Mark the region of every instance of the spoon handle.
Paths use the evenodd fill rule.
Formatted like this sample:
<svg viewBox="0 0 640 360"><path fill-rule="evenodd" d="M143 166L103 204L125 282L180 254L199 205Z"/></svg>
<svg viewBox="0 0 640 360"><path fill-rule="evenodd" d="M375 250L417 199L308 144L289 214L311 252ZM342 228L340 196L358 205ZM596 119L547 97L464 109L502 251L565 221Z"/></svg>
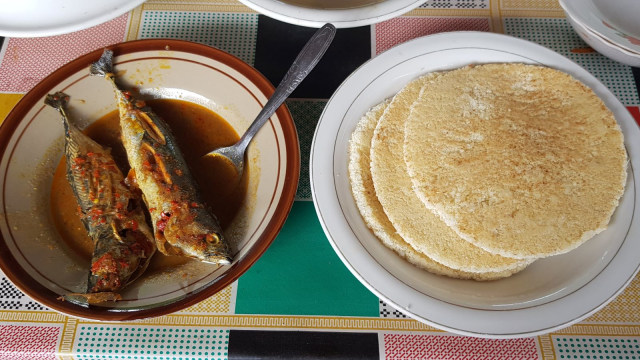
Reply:
<svg viewBox="0 0 640 360"><path fill-rule="evenodd" d="M275 92L265 105L239 141L242 148L246 147L257 132L286 99L297 87L315 66L327 50L335 35L337 29L331 24L326 24L316 31L301 51L275 90Z"/></svg>

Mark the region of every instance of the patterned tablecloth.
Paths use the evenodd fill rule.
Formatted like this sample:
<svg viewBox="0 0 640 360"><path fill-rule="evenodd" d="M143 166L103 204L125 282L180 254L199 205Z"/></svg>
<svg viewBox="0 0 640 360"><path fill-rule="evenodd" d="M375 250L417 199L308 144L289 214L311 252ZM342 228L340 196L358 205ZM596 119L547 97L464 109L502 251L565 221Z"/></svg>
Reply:
<svg viewBox="0 0 640 360"><path fill-rule="evenodd" d="M476 30L503 33L535 42L550 48L580 64L603 82L640 122L639 99L640 71L613 61L593 51L574 34L556 0L429 0L417 9L400 17L371 26L340 30L330 50L319 66L287 102L298 129L302 154L301 179L291 214L278 237L257 263L235 283L211 298L172 315L128 323L98 323L67 317L41 306L20 292L0 273L0 359L224 359L274 357L287 358L436 359L636 359L640 357L640 279L636 278L626 290L605 308L577 325L543 336L504 340L480 339L449 334L408 318L377 298L355 279L335 254L322 231L311 200L308 167L309 151L314 130L321 112L331 94L347 75L368 59L404 41L431 33L460 30ZM42 38L4 38L0 52L0 120L4 118L21 97L50 72L78 56L104 46L128 40L163 37L190 40L217 47L237 56L258 69L274 83L278 82L302 45L315 30L283 23L258 14L234 0L150 0L130 12L98 26L66 35ZM312 258L300 254L313 254Z"/></svg>

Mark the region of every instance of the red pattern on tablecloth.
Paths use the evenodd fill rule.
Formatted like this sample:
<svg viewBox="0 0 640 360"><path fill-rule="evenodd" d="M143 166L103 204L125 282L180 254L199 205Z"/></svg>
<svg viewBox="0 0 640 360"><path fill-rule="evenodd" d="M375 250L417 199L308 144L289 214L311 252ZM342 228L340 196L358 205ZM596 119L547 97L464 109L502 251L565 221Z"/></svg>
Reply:
<svg viewBox="0 0 640 360"><path fill-rule="evenodd" d="M490 31L490 22L489 18L457 18L407 17L399 17L375 25L375 53L376 55L394 46L412 39L427 35L441 32L456 31Z"/></svg>
<svg viewBox="0 0 640 360"><path fill-rule="evenodd" d="M635 119L637 124L640 125L640 107L627 107L627 108L631 114Z"/></svg>
<svg viewBox="0 0 640 360"><path fill-rule="evenodd" d="M0 359L5 360L27 360L36 359L41 360L52 359L56 359L56 349L58 340L62 328L50 326L30 326L8 325L0 325Z"/></svg>
<svg viewBox="0 0 640 360"><path fill-rule="evenodd" d="M482 359L488 360L515 359L539 359L535 338L505 339L496 340L461 336L419 335L385 334L384 339L385 360L406 359L419 359L423 360L432 359L448 360L477 359L480 353Z"/></svg>
<svg viewBox="0 0 640 360"><path fill-rule="evenodd" d="M47 75L68 62L84 54L99 48L114 44L125 40L128 18L129 14L125 14L108 22L74 33L50 37L30 38L9 38L4 55L0 62L0 92L26 93Z"/></svg>

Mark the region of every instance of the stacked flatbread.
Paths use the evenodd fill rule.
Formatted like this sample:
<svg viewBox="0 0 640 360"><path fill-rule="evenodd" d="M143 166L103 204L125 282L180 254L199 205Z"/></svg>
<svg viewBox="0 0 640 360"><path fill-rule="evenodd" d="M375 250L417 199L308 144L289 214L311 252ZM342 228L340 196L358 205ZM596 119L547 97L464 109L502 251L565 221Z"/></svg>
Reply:
<svg viewBox="0 0 640 360"><path fill-rule="evenodd" d="M621 131L612 114L591 90L567 74L546 67L521 64L486 64L426 75L412 81L392 98L374 107L362 117L351 137L349 171L354 198L364 220L380 241L413 264L433 273L464 279L493 280L509 276L523 269L536 259L569 251L606 228L624 190L627 159Z"/></svg>

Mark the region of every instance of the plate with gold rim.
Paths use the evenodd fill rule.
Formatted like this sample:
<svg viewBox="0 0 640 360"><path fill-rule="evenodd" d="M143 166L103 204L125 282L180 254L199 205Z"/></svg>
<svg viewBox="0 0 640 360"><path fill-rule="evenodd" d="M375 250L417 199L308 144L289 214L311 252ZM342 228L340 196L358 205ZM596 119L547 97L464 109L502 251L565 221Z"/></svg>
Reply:
<svg viewBox="0 0 640 360"><path fill-rule="evenodd" d="M364 64L348 77L331 97L322 114L313 139L310 158L311 186L314 204L324 231L333 248L346 266L358 280L381 299L411 317L434 327L459 334L495 338L510 338L539 335L557 330L578 322L593 314L615 298L634 278L640 266L640 260L636 255L640 250L640 223L635 212L639 198L634 170L640 166L640 130L625 107L598 79L572 61L540 45L506 35L478 32L450 32L422 37L397 46L377 56ZM548 66L572 75L592 89L612 111L625 136L625 145L630 158L625 191L607 229L576 249L568 253L538 260L522 272L501 280L484 282L454 279L431 274L413 266L379 242L363 221L351 193L348 170L348 145L350 137L361 117L372 107L391 97L410 81L425 73L455 69L467 64L515 62Z"/></svg>

